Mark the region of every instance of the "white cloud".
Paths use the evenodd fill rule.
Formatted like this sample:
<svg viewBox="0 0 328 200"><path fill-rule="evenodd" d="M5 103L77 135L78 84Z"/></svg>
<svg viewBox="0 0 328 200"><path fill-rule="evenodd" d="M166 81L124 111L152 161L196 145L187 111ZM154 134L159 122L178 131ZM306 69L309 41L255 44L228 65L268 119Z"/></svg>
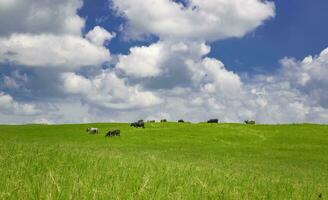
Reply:
<svg viewBox="0 0 328 200"><path fill-rule="evenodd" d="M282 61L283 64L281 70L269 76L256 76L251 80L242 81L238 75L228 70L224 67L223 63L216 59L204 57L207 51L201 51L205 54L199 53L195 53L195 48L191 48L190 43L184 43L187 48L174 48L177 46L183 47L184 45L169 44L165 40L165 47L163 53L165 56L165 63L169 63L178 58L186 64L186 69L183 64L178 67L184 69L182 73L189 75L192 81L183 87L176 86L172 89L161 88L158 93L159 97L164 100L163 104L145 110L137 115L146 119L157 118L159 114L164 113L167 118L174 120L181 118L194 121L204 121L210 118L217 117L221 120L227 122L241 122L247 119L254 119L260 123L284 123L305 122L328 123L328 111L323 104L318 102L315 94L320 95L321 98L325 97L327 88L326 79L327 62L325 50L318 56L312 57L308 57L302 61L297 61L290 59L286 59ZM134 112L126 114L130 116L137 116ZM166 71L170 66L160 68ZM172 49L180 49L180 51L172 51ZM187 51L194 52L194 54L186 53ZM168 80L174 75L170 74Z"/></svg>
<svg viewBox="0 0 328 200"><path fill-rule="evenodd" d="M86 35L86 38L91 42L96 45L101 46L103 46L106 41L109 41L115 37L117 35L114 33L109 33L108 31L101 27L99 26L95 26L93 30L89 31Z"/></svg>
<svg viewBox="0 0 328 200"><path fill-rule="evenodd" d="M52 121L46 118L38 118L34 120L33 123L38 124L54 124Z"/></svg>
<svg viewBox="0 0 328 200"><path fill-rule="evenodd" d="M104 71L103 73L97 76L92 79L88 79L79 75L72 73L66 73L62 75L63 85L63 90L70 94L77 94L81 96L82 100L90 104L95 106L116 109L123 109L138 108L149 107L160 104L162 102L156 95L151 92L147 91L143 91L141 87L137 85L133 86L129 86L124 79L120 79L115 73L108 71Z"/></svg>
<svg viewBox="0 0 328 200"><path fill-rule="evenodd" d="M188 0L187 6L168 0L113 0L114 4L128 19L128 30L131 37L139 38L149 34L159 36L159 41L148 46L132 47L128 55L118 55L116 64L113 69L102 70L98 67L112 58L109 52L103 45L114 37L116 33L111 33L98 25L84 36L80 32L84 25L84 20L77 15L77 9L81 7L81 1L75 0L42 1L38 0L0 0L0 45L0 62L34 67L31 77L21 74L10 73L1 76L5 91L10 90L9 94L0 93L0 121L39 122L55 122L132 121L138 119L157 119L166 118L172 120L184 119L194 121L204 121L210 118L217 118L226 122L241 122L247 119L253 119L261 123L309 122L328 122L328 78L328 48L317 56L308 56L302 62L290 58L282 59L282 69L269 76L256 76L252 79L241 79L238 74L228 70L220 60L209 57L210 47L206 42L232 37L241 37L275 15L274 3L266 1L254 0ZM56 88L55 95L51 96L51 109L44 105L44 110L38 103L24 102L24 98L15 98L22 94L22 88L28 90L47 91ZM52 68L56 75L48 80L49 72L40 73L40 68ZM35 96L42 105L49 94ZM82 66L96 66L87 70L78 70ZM61 78L57 79L59 73Z"/></svg>
<svg viewBox="0 0 328 200"><path fill-rule="evenodd" d="M143 35L154 34L163 38L186 39L217 40L232 37L241 37L258 26L262 24L264 20L274 17L275 13L275 8L274 3L266 1L254 0L189 0L187 7L174 1L166 0L145 0L141 2L138 0L113 0L114 4L121 13L128 18L129 31L131 37L137 38Z"/></svg>
<svg viewBox="0 0 328 200"><path fill-rule="evenodd" d="M75 73L66 73L62 75L62 76L64 83L64 88L66 92L73 94L88 94L89 91L93 91L92 88L92 84L90 80L82 76L74 74Z"/></svg>
<svg viewBox="0 0 328 200"><path fill-rule="evenodd" d="M10 73L10 74L3 76L2 87L6 89L22 89L24 86L29 80L26 74L25 73L21 73L19 70L15 70Z"/></svg>
<svg viewBox="0 0 328 200"><path fill-rule="evenodd" d="M216 59L210 58L204 58L201 62L197 63L191 60L186 61L189 68L192 72L192 78L195 84L199 85L203 85L203 91L211 93L218 92L222 95L234 95L239 93L242 89L242 84L238 75L226 70L222 62Z"/></svg>
<svg viewBox="0 0 328 200"><path fill-rule="evenodd" d="M34 67L53 68L59 68L69 70L81 67L81 66L100 65L104 62L109 61L110 57L110 53L105 47L96 45L79 36L69 35L59 35L61 36L45 34L40 35L18 34L14 34L7 38L0 38L0 62L7 62Z"/></svg>
<svg viewBox="0 0 328 200"><path fill-rule="evenodd" d="M167 41L159 41L149 46L135 47L131 48L129 55L118 55L118 62L116 68L124 72L125 75L138 78L155 77L162 76L171 77L182 75L176 71L187 67L185 63L186 59L190 58L193 60L199 60L203 56L210 52L210 47L203 42L196 41L194 42L178 42L166 40Z"/></svg>
<svg viewBox="0 0 328 200"><path fill-rule="evenodd" d="M76 12L82 5L82 0L55 0L57 1L49 0L0 0L0 36L5 35L7 36L13 33L23 33L40 34L44 33L65 34L73 34L78 35L80 34L85 22Z"/></svg>
<svg viewBox="0 0 328 200"><path fill-rule="evenodd" d="M328 89L328 48L319 53L321 54L313 57L309 56L303 59L303 61L295 61L295 59L289 58L285 58L281 60L282 68L280 71L280 76L277 77L278 80L283 80L288 82L294 88L298 89L303 93L311 98L311 100L319 104L324 107L328 108L328 93L326 92Z"/></svg>
<svg viewBox="0 0 328 200"><path fill-rule="evenodd" d="M6 113L10 115L35 115L40 113L41 111L33 104L24 103L20 103L16 101L9 95L2 92L0 92L0 112L2 112Z"/></svg>
<svg viewBox="0 0 328 200"><path fill-rule="evenodd" d="M115 34L110 33L101 27L97 26L83 37L81 32L86 21L77 14L77 10L82 7L82 0L16 0L12 1L2 0L0 2L0 63L10 63L14 65L22 65L31 67L54 68L61 70L74 70L80 67L87 66L98 66L110 60L110 51L103 46L104 42L113 38Z"/></svg>
<svg viewBox="0 0 328 200"><path fill-rule="evenodd" d="M20 87L18 83L17 84L16 80L9 76L5 76L3 81L3 85L5 88L14 89L18 89Z"/></svg>
<svg viewBox="0 0 328 200"><path fill-rule="evenodd" d="M119 55L118 57L119 61L116 67L121 70L126 74L131 76L140 77L144 77L155 76L159 75L162 71L162 63L165 58L164 48L162 43L155 43L146 48L145 46L139 47L134 47L130 49L130 55Z"/></svg>

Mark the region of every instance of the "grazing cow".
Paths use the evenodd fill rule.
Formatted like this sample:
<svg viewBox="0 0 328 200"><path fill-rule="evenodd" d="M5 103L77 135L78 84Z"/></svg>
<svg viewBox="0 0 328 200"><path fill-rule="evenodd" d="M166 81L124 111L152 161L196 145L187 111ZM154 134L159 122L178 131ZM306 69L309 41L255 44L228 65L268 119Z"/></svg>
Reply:
<svg viewBox="0 0 328 200"><path fill-rule="evenodd" d="M99 133L99 129L97 128L87 128L86 131L87 132L90 134L98 134Z"/></svg>
<svg viewBox="0 0 328 200"><path fill-rule="evenodd" d="M180 123L184 123L184 120L181 119L177 121Z"/></svg>
<svg viewBox="0 0 328 200"><path fill-rule="evenodd" d="M245 120L245 122L244 120L245 124L255 125L257 123L253 120Z"/></svg>
<svg viewBox="0 0 328 200"><path fill-rule="evenodd" d="M120 136L120 130L112 130L114 131L109 131L106 133L106 137L116 136Z"/></svg>
<svg viewBox="0 0 328 200"><path fill-rule="evenodd" d="M165 119L163 119L159 122L167 122L167 120Z"/></svg>
<svg viewBox="0 0 328 200"><path fill-rule="evenodd" d="M132 127L139 128L140 127L145 128L144 123L144 121L143 120L139 120L138 122L131 123L130 126Z"/></svg>
<svg viewBox="0 0 328 200"><path fill-rule="evenodd" d="M220 121L217 119L211 119L206 122L208 123L218 123Z"/></svg>

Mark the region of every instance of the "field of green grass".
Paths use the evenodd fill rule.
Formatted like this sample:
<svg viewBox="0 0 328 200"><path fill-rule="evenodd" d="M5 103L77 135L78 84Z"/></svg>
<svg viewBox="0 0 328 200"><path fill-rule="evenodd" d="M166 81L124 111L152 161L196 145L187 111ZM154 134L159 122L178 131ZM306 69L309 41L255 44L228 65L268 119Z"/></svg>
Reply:
<svg viewBox="0 0 328 200"><path fill-rule="evenodd" d="M0 126L0 199L134 199L150 199L154 200L165 199L316 199L328 199L328 126L322 125L255 125L229 124L147 123L145 129L132 128L127 124L44 125ZM104 138L105 132L111 129L121 129L121 137ZM85 132L86 127L99 127L101 133L97 135L90 135Z"/></svg>

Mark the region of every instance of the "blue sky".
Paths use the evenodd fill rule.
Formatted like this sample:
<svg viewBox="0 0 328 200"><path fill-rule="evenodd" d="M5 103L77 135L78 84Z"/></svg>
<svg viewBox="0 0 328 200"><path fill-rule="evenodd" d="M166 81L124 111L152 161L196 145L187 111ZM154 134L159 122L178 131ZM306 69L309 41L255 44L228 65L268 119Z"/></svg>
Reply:
<svg viewBox="0 0 328 200"><path fill-rule="evenodd" d="M260 123L328 123L328 28L326 24L328 4L326 0L311 1L307 0L264 1L260 0L142 0L60 0L52 1L16 0L14 1L0 1L0 123L73 123L118 121L123 122L141 119L159 119L164 118L171 120L183 119L194 122L205 121L210 118L218 118L224 122L240 122L253 119Z"/></svg>
<svg viewBox="0 0 328 200"><path fill-rule="evenodd" d="M91 30L94 26L99 25L109 30L114 31L118 33L118 37L114 38L107 46L111 51L112 53L121 54L127 54L132 46L148 45L159 39L155 36L147 39L139 40L129 40L125 39L123 35L119 33L120 28L127 20L122 17L117 15L116 11L112 9L113 5L109 0L99 0L95 1L89 0L85 0L82 8L78 11L79 15L80 15L86 19L86 23L85 32Z"/></svg>
<svg viewBox="0 0 328 200"><path fill-rule="evenodd" d="M284 57L293 57L297 59L301 59L308 55L315 55L323 49L328 46L328 26L324 24L328 16L328 1L322 0L315 1L303 0L295 0L281 1L275 1L276 9L276 17L254 31L242 39L232 39L224 41L216 42L213 46L212 56L218 57L229 66L235 66L233 69L246 71L250 68L254 68L257 70L266 71L274 70L278 65L278 61Z"/></svg>
<svg viewBox="0 0 328 200"><path fill-rule="evenodd" d="M315 2L308 0L290 0L286 1L280 0L274 2L276 6L276 14L275 18L268 21L242 38L232 38L211 43L212 50L209 56L218 58L224 62L229 69L245 72L250 71L255 72L263 72L275 70L279 65L279 60L285 57L292 57L297 59L301 59L309 55L315 55L323 49L328 46L328 28L324 19L328 19L328 1L324 0L316 0ZM89 30L96 25L100 25L109 30L117 31L121 25L125 20L117 16L110 8L110 1L104 0L90 1L92 0L85 0L84 5L79 12L81 16L86 17L86 30ZM122 37L118 37L111 41L110 49L114 53L128 53L130 47L140 45L146 45L151 43L158 38L154 37L152 40L134 41L125 41Z"/></svg>

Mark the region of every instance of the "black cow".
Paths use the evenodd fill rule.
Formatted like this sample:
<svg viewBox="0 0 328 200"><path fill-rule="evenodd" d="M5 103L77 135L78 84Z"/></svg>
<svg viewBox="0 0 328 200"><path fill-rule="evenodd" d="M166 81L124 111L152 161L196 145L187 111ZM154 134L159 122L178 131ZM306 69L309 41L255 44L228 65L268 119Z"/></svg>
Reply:
<svg viewBox="0 0 328 200"><path fill-rule="evenodd" d="M106 137L116 136L120 136L120 130L112 130L114 131L109 131L106 133Z"/></svg>
<svg viewBox="0 0 328 200"><path fill-rule="evenodd" d="M143 120L139 120L138 122L131 123L130 126L132 127L139 128L140 127L145 128L144 121Z"/></svg>
<svg viewBox="0 0 328 200"><path fill-rule="evenodd" d="M211 119L206 122L208 123L218 123L220 121L217 119Z"/></svg>
<svg viewBox="0 0 328 200"><path fill-rule="evenodd" d="M253 120L245 120L245 122L244 120L245 124L255 125L257 123Z"/></svg>
<svg viewBox="0 0 328 200"><path fill-rule="evenodd" d="M162 119L161 122L167 122L167 120L166 119Z"/></svg>
<svg viewBox="0 0 328 200"><path fill-rule="evenodd" d="M151 123L155 123L157 121L153 120L148 120L147 122Z"/></svg>
<svg viewBox="0 0 328 200"><path fill-rule="evenodd" d="M184 123L184 120L181 119L177 121L180 123Z"/></svg>

